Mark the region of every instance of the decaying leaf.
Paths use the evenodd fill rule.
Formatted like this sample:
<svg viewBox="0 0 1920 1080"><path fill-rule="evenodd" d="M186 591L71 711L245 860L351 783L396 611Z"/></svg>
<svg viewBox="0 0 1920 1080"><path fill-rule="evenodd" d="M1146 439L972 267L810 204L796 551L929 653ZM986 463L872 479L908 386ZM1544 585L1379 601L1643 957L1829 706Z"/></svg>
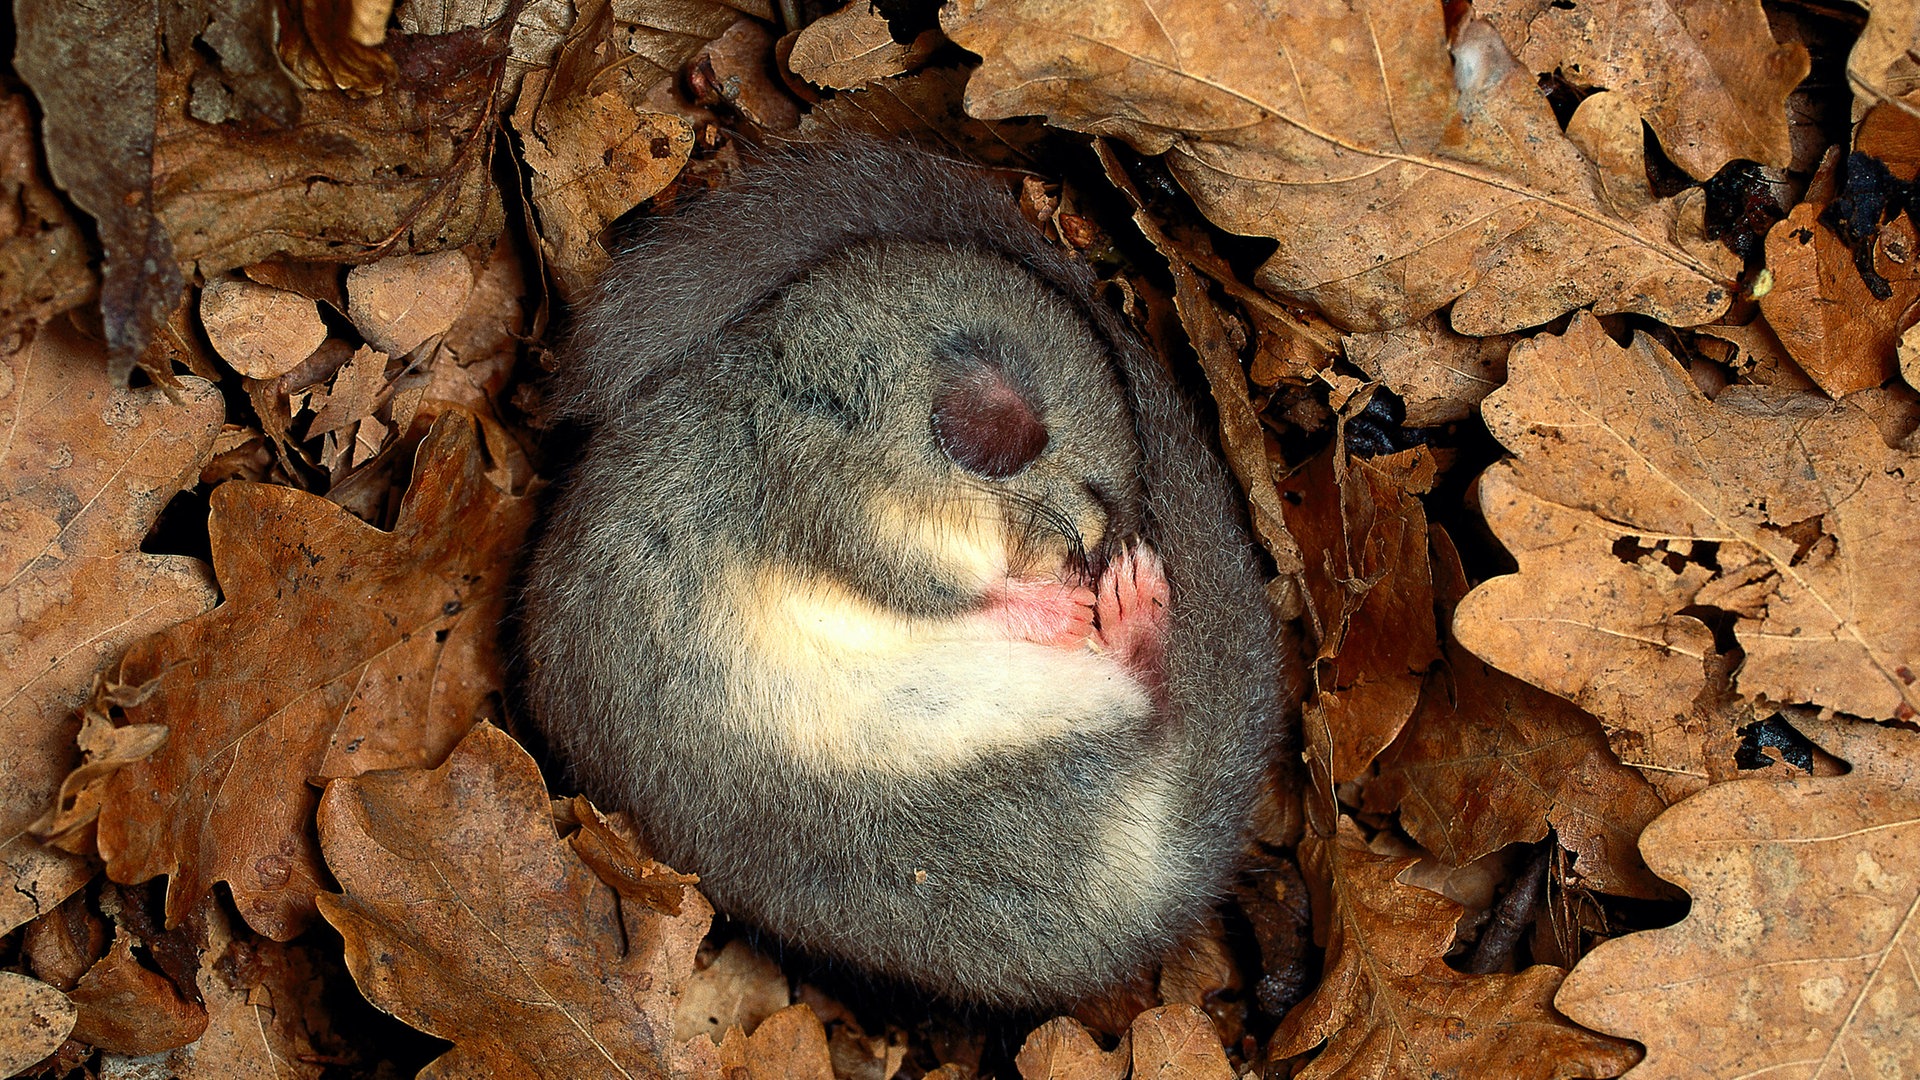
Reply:
<svg viewBox="0 0 1920 1080"><path fill-rule="evenodd" d="M19 13L22 71L44 111L49 164L55 179L99 224L108 255L101 288L108 339L116 355L129 363L174 308L183 289L182 265L208 276L278 254L294 258L361 258L396 247L418 253L490 238L505 226L501 202L487 170L495 87L503 74L499 44L483 32L451 42L422 37L391 41L375 52L396 68L399 84L377 96L334 90L297 92L280 111L249 115L209 109L206 93L235 61L234 20L209 19L201 4L169 6L164 19L156 1L88 3L29 3ZM267 4L254 0L241 24L254 34L272 24Z"/></svg>
<svg viewBox="0 0 1920 1080"><path fill-rule="evenodd" d="M786 976L774 961L741 939L730 942L703 967L697 967L685 980L676 1007L673 1039L682 1043L696 1036L705 1036L719 1044L729 1029L737 1027L751 1036L767 1018L792 1004ZM645 879L662 889L676 894L676 902L685 896L690 879L662 867ZM607 875L595 866L596 875L607 882Z"/></svg>
<svg viewBox="0 0 1920 1080"><path fill-rule="evenodd" d="M1559 844L1576 856L1571 873L1597 891L1643 897L1665 897L1669 892L1647 872L1634 845L1642 829L1665 808L1647 781L1616 758L1598 721L1564 700L1492 668L1448 637L1444 664L1428 677L1417 710L1401 736L1381 758L1379 778L1366 788L1369 809L1398 810L1400 823L1412 838L1451 867L1469 864L1513 844L1539 842L1552 830ZM1466 579L1451 543L1436 535L1436 578L1449 608L1466 592Z"/></svg>
<svg viewBox="0 0 1920 1080"><path fill-rule="evenodd" d="M486 479L472 420L449 414L422 443L394 532L381 532L323 499L284 487L229 482L214 490L209 524L214 564L226 601L211 612L133 645L118 666L122 682L154 688L124 711L129 724L165 724L170 737L154 755L102 779L98 848L114 879L131 883L169 874L167 918L176 921L199 903L216 881L226 881L247 923L276 941L291 938L310 919L322 872L307 829L317 796L309 781L438 761L462 735L500 683L497 631L515 551L531 517L531 500L503 492Z"/></svg>
<svg viewBox="0 0 1920 1080"><path fill-rule="evenodd" d="M1692 612L1705 608L1729 612L1744 655L1734 686L1747 698L1809 703L1868 718L1911 718L1920 704L1920 624L1913 619L1912 538L1920 535L1920 461L1887 447L1864 414L1811 397L1735 386L1711 402L1662 348L1642 333L1623 349L1583 314L1559 337L1543 335L1514 348L1508 383L1482 405L1489 429L1517 456L1480 477L1480 501L1488 522L1519 563L1520 572L1481 585L1461 603L1453 628L1461 643L1497 667L1570 699L1613 727L1652 733L1675 723L1707 685L1714 636ZM1702 766L1654 740L1653 758L1621 757L1631 763L1689 772Z"/></svg>
<svg viewBox="0 0 1920 1080"><path fill-rule="evenodd" d="M1039 125L1019 121L987 122L968 117L961 103L971 68L943 64L925 68L907 75L881 80L858 92L839 94L815 107L803 119L796 133L802 140L854 136L911 139L938 152L995 165L1026 168L1032 164L1031 149L1045 132Z"/></svg>
<svg viewBox="0 0 1920 1080"><path fill-rule="evenodd" d="M353 268L347 278L347 314L370 346L390 356L405 356L427 340L446 332L463 312L475 286L474 268L461 251L444 251L426 255L396 256Z"/></svg>
<svg viewBox="0 0 1920 1080"><path fill-rule="evenodd" d="M921 66L943 40L937 30L926 30L908 44L895 42L885 17L869 3L855 2L812 23L799 32L787 61L793 73L820 87L852 91L880 79L903 74Z"/></svg>
<svg viewBox="0 0 1920 1080"><path fill-rule="evenodd" d="M1422 448L1376 458L1353 457L1338 440L1285 482L1286 524L1309 557L1304 574L1309 620L1317 643L1313 691L1302 712L1309 759L1329 768L1334 783L1364 775L1373 759L1391 744L1416 708L1427 668L1438 658L1426 513L1417 496L1431 487L1435 470L1432 455Z"/></svg>
<svg viewBox="0 0 1920 1080"><path fill-rule="evenodd" d="M53 1053L66 1039L73 1026L76 1015L75 1007L59 990L22 974L0 971L0 1075L11 1076Z"/></svg>
<svg viewBox="0 0 1920 1080"><path fill-rule="evenodd" d="M346 940L348 966L368 999L412 1025L454 1042L454 1048L428 1068L434 1076L513 1075L565 1078L608 1075L665 1076L675 1061L675 1003L713 911L687 886L680 916L665 916L647 905L625 904L556 835L544 784L534 760L505 734L485 724L475 727L437 770L404 769L333 781L320 807L319 823L327 861L344 892L321 897L322 912Z"/></svg>
<svg viewBox="0 0 1920 1080"><path fill-rule="evenodd" d="M1323 1047L1299 1077L1309 1080L1340 1076L1417 1076L1432 1078L1608 1077L1618 1074L1638 1057L1629 1045L1577 1028L1555 1012L1550 999L1563 973L1542 964L1515 974L1467 975L1453 970L1441 958L1451 943L1461 906L1441 895L1395 881L1415 860L1383 857L1369 852L1349 818L1342 818L1335 839L1310 838L1302 847L1302 864L1331 882L1329 911L1315 923L1325 925L1327 957L1321 986L1285 1017L1268 1051L1275 1060Z"/></svg>
<svg viewBox="0 0 1920 1080"><path fill-rule="evenodd" d="M1852 721L1806 723L1804 732L1852 764L1851 774L1776 781L1753 779L1717 785L1672 808L1648 828L1640 844L1650 867L1692 894L1692 909L1680 924L1603 942L1575 968L1554 1000L1562 1010L1586 1025L1645 1043L1647 1056L1632 1080L1672 1077L1790 1077L1913 1076L1920 1070L1920 850L1920 736Z"/></svg>
<svg viewBox="0 0 1920 1080"><path fill-rule="evenodd" d="M1698 179L1708 179L1734 158L1785 168L1792 158L1785 102L1811 66L1807 49L1799 43L1776 44L1760 0L1582 0L1576 3L1533 3L1502 5L1537 11L1523 29L1493 19L1521 62L1536 73L1556 72L1575 85L1608 89L1629 98L1656 134L1670 159Z"/></svg>
<svg viewBox="0 0 1920 1080"><path fill-rule="evenodd" d="M1234 1075L1223 1051L1217 1031L1205 1013L1190 1005L1166 1005L1140 1013L1128 1031L1132 1049L1132 1079L1137 1080L1233 1080Z"/></svg>
<svg viewBox="0 0 1920 1080"><path fill-rule="evenodd" d="M942 9L947 35L986 58L967 86L967 111L985 118L1042 113L1062 127L1123 138L1146 154L1167 153L1169 166L1211 221L1234 232L1275 237L1280 246L1258 275L1269 290L1311 302L1352 331L1383 330L1412 321L1453 300L1452 324L1460 332L1484 335L1536 325L1578 306L1645 313L1681 326L1709 321L1726 309L1740 260L1703 238L1703 201L1696 192L1630 206L1610 201L1594 164L1562 133L1545 101L1487 23L1469 20L1450 45L1440 5L1328 1L1283 9L1202 2L1153 8L1110 0L965 0Z"/></svg>
<svg viewBox="0 0 1920 1080"><path fill-rule="evenodd" d="M185 379L177 404L157 387L129 390L109 382L104 350L59 324L43 328L0 360L0 428L8 435L0 463L0 696L0 934L52 908L93 874L82 861L44 847L25 830L53 806L61 778L75 763L76 710L85 699L96 675L127 643L206 610L217 596L204 564L186 557L143 554L140 544L171 497L194 484L209 458L224 409L217 389L197 379Z"/></svg>

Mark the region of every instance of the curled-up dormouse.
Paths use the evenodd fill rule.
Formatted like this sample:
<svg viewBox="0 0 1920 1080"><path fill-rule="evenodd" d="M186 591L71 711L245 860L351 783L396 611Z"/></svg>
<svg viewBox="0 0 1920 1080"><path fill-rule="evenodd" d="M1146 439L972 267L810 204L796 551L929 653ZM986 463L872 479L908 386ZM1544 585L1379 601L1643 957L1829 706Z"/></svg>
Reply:
<svg viewBox="0 0 1920 1080"><path fill-rule="evenodd" d="M1012 1007L1062 1005L1135 976L1206 917L1234 874L1248 816L1291 704L1258 567L1231 483L1163 369L1097 296L1090 272L1027 225L1000 191L920 151L863 143L770 155L741 182L662 222L619 259L583 312L551 391L557 412L592 429L532 563L523 607L530 700L555 752L592 799L633 812L661 859L696 874L716 906L802 949L965 1001Z"/></svg>

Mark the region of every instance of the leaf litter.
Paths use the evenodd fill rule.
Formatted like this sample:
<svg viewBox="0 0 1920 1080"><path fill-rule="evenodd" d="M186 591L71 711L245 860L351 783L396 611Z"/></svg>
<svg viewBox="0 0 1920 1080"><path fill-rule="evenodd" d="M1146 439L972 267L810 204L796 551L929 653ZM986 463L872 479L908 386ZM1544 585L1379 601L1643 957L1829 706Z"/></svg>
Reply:
<svg viewBox="0 0 1920 1080"><path fill-rule="evenodd" d="M221 1L160 6L17 5L18 79L0 100L0 398L10 436L0 460L0 647L13 657L0 795L0 1065L35 1076L647 1075L753 1077L1645 1076L1912 1070L1910 787L1920 604L1911 576L1920 336L1910 199L1920 161L1913 5L1877 2L1866 16L1758 2L1219 5L1001 0L830 5L693 0ZM522 748L503 620L538 486L560 474L566 436L543 428L539 379L569 312L630 227L751 166L754 142L900 136L987 167L1038 228L1093 263L1107 296L1204 400L1274 573L1269 599L1302 629L1308 686L1299 769L1281 765L1223 918L1170 949L1153 981L1062 1017L985 1019L873 994L711 917L696 880L650 858L636 824L570 793Z"/></svg>

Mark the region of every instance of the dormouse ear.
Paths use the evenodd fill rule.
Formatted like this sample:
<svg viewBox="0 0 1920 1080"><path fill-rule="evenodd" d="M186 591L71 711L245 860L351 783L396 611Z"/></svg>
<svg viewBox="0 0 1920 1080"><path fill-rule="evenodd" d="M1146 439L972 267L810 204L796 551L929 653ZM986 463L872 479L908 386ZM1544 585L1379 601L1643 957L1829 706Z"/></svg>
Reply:
<svg viewBox="0 0 1920 1080"><path fill-rule="evenodd" d="M932 427L937 444L950 460L973 473L992 479L1004 479L1020 472L1046 449L1050 435L1035 406L997 363L969 357L944 375L933 396Z"/></svg>

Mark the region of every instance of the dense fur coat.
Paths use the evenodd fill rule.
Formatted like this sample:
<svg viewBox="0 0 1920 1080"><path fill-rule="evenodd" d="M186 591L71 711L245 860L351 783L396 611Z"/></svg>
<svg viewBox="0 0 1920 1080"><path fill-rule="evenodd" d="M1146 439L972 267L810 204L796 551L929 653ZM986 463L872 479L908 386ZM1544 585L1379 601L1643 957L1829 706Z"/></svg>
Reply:
<svg viewBox="0 0 1920 1080"><path fill-rule="evenodd" d="M1235 491L1158 364L1095 295L1092 275L1026 225L1003 195L953 167L907 149L857 144L772 156L741 183L662 223L618 261L585 311L552 387L557 411L594 429L540 545L526 584L524 644L531 702L554 750L596 802L633 811L661 859L694 873L717 906L798 946L962 1000L1012 1006L1058 1006L1141 972L1223 894L1285 711L1273 629Z"/></svg>

